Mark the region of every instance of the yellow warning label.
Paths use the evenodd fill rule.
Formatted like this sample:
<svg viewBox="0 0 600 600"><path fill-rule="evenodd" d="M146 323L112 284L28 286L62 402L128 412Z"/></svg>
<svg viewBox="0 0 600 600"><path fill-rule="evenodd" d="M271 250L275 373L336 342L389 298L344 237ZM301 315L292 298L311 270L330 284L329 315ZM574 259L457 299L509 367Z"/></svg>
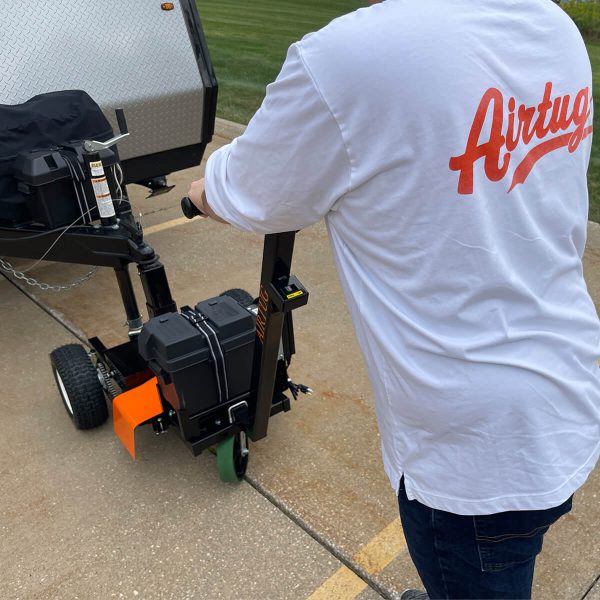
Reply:
<svg viewBox="0 0 600 600"><path fill-rule="evenodd" d="M90 163L90 169L93 177L97 177L104 176L104 172L103 165L101 161L93 161L91 162Z"/></svg>
<svg viewBox="0 0 600 600"><path fill-rule="evenodd" d="M300 290L288 295L287 294L287 299L289 300L299 296L303 295L303 291L301 290Z"/></svg>

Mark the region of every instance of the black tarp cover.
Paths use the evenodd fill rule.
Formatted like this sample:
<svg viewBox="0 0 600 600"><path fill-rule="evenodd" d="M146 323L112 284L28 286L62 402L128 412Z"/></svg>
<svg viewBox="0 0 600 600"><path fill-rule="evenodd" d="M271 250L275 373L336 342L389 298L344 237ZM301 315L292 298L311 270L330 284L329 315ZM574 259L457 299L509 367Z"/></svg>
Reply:
<svg viewBox="0 0 600 600"><path fill-rule="evenodd" d="M18 192L16 180L13 176L13 167L16 156L20 153L57 146L70 142L92 139L105 141L112 137L112 128L99 107L86 92L79 90L68 90L37 95L24 103L16 105L0 105L0 220L19 222L27 219L27 211L24 197Z"/></svg>

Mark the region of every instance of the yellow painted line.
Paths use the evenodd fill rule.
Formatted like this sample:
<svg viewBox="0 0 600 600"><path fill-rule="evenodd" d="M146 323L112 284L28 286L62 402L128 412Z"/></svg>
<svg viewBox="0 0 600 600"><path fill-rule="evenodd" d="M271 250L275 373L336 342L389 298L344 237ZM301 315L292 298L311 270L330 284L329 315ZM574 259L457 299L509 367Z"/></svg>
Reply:
<svg viewBox="0 0 600 600"><path fill-rule="evenodd" d="M377 574L384 570L400 553L407 548L399 517L384 529L355 556L355 561L371 575Z"/></svg>
<svg viewBox="0 0 600 600"><path fill-rule="evenodd" d="M312 594L309 596L309 600L331 600L354 599L367 587L367 583L345 566L341 568Z"/></svg>
<svg viewBox="0 0 600 600"><path fill-rule="evenodd" d="M353 560L370 575L375 575L381 572L402 552L406 549L406 542L402 530L399 517L384 529L354 556ZM351 570L343 566L311 595L308 600L351 600L356 598L368 585Z"/></svg>
<svg viewBox="0 0 600 600"><path fill-rule="evenodd" d="M169 221L145 228L144 229L144 235L148 235L162 231L181 225L193 222L185 217L181 217Z"/></svg>

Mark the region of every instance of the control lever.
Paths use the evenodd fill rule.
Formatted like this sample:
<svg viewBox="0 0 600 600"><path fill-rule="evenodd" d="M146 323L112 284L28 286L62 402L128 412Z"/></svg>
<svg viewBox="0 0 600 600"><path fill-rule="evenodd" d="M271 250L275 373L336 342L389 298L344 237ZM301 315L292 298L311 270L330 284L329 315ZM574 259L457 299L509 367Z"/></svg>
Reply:
<svg viewBox="0 0 600 600"><path fill-rule="evenodd" d="M186 197L182 198L181 203L181 208L183 213L187 219L192 219L197 216L202 216L204 215L192 202L190 198L186 196Z"/></svg>
<svg viewBox="0 0 600 600"><path fill-rule="evenodd" d="M118 108L115 110L120 133L120 134L104 142L89 140L84 140L83 146L86 152L97 152L101 150L110 148L130 135L128 131L127 125L123 108Z"/></svg>

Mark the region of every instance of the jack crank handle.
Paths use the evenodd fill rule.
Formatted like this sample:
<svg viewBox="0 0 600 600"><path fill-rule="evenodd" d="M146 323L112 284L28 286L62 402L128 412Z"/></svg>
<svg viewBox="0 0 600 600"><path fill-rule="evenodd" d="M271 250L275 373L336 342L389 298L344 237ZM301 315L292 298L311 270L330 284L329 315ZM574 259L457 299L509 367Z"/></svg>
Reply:
<svg viewBox="0 0 600 600"><path fill-rule="evenodd" d="M182 211L186 218L191 219L197 216L201 216L203 214L192 202L189 197L184 197L181 201L181 207Z"/></svg>

